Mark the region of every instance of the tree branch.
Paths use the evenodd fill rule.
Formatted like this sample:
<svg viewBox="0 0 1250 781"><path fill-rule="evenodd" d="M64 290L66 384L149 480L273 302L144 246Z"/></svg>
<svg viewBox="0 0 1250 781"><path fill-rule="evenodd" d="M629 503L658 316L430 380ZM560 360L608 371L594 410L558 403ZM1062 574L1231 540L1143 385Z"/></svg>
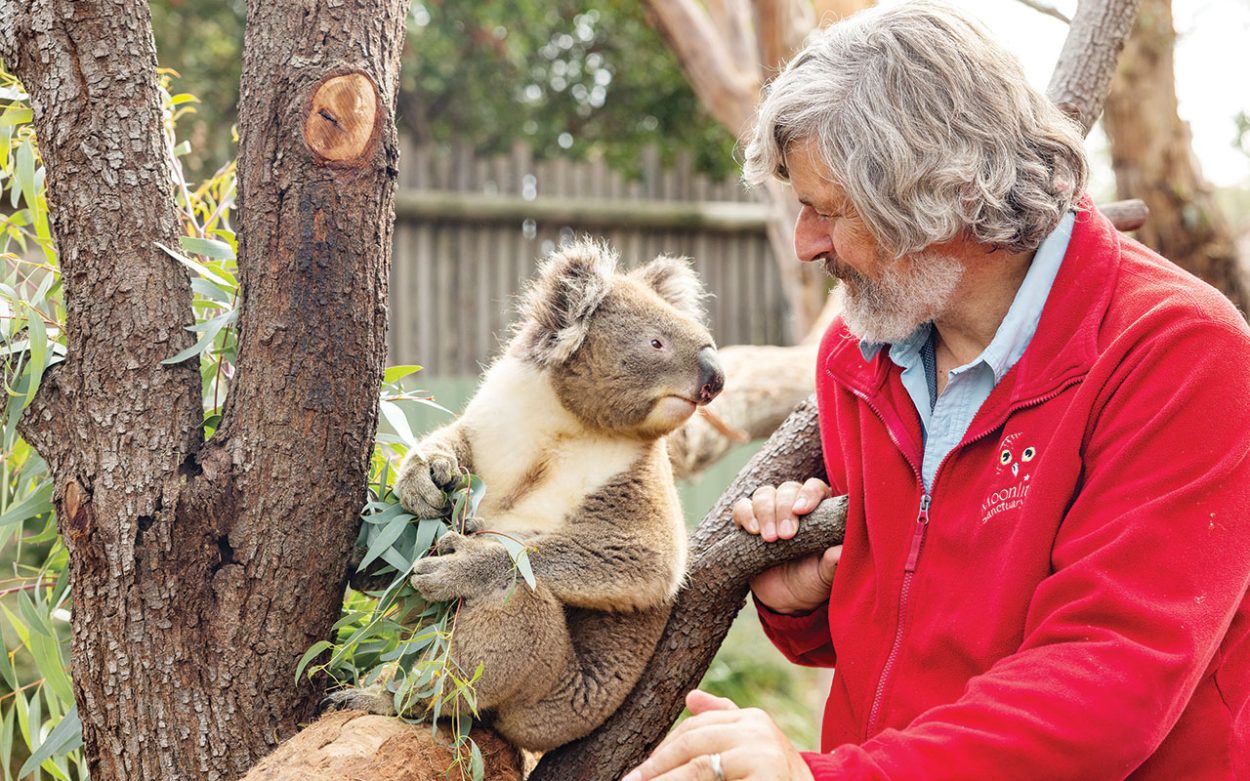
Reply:
<svg viewBox="0 0 1250 781"><path fill-rule="evenodd" d="M745 71L733 59L728 48L718 34L715 25L703 7L695 0L647 0L646 5L654 27L658 30L676 56L694 91L711 115L724 125L737 137L741 137L749 126L758 99L761 84L758 72Z"/></svg>
<svg viewBox="0 0 1250 781"><path fill-rule="evenodd" d="M1036 0L1018 0L1016 1L1038 12L1056 19L1066 24L1071 24L1072 20L1052 5Z"/></svg>
<svg viewBox="0 0 1250 781"><path fill-rule="evenodd" d="M1082 0L1078 7L1047 90L1048 96L1067 114L1077 121L1086 134L1100 115L1115 69L1117 59L1137 15L1139 0Z"/></svg>
<svg viewBox="0 0 1250 781"><path fill-rule="evenodd" d="M647 670L626 700L611 718L590 736L545 755L529 781L559 781L575 778L585 781L616 781L632 767L641 762L666 733L683 708L683 695L699 683L744 601L751 577L777 564L840 543L845 530L845 498L827 500L801 524L798 534L790 541L771 544L735 529L731 517L733 502L763 485L824 475L815 402L811 399L802 403L739 474L695 532L691 541L691 562L688 577Z"/></svg>
<svg viewBox="0 0 1250 781"><path fill-rule="evenodd" d="M756 13L756 31L760 55L760 61L764 71L765 80L777 72L784 63L801 45L805 37L815 26L815 18L813 8L808 0L752 0Z"/></svg>
<svg viewBox="0 0 1250 781"><path fill-rule="evenodd" d="M742 71L748 73L758 72L760 67L758 50L753 33L753 24L748 0L707 0L707 11L728 51L729 55Z"/></svg>

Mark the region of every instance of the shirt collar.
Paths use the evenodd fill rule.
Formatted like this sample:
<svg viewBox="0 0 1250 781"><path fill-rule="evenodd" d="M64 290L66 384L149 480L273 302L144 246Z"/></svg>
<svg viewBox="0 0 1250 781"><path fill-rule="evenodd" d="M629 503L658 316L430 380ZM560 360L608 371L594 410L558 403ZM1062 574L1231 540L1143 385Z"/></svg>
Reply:
<svg viewBox="0 0 1250 781"><path fill-rule="evenodd" d="M1075 213L1069 211L1039 246L1007 313L990 343L981 354L964 366L953 371L958 372L983 362L993 370L996 384L1023 354L1036 330L1045 303L1065 255L1075 220ZM861 341L859 347L865 361L871 361L883 347L890 346L889 355L894 364L905 367L917 362L919 353L929 338L933 323L924 323L911 334L900 341L890 343Z"/></svg>

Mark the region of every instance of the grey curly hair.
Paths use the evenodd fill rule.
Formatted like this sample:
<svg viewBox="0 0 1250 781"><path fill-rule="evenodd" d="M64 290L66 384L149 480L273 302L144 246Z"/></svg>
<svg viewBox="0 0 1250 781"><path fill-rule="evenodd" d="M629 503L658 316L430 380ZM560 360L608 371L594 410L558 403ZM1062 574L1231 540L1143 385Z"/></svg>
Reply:
<svg viewBox="0 0 1250 781"><path fill-rule="evenodd" d="M975 241L1015 252L1033 251L1075 202L1084 189L1088 168L1079 127L1027 83L1017 59L975 21L947 5L923 1L870 9L812 35L803 49L768 86L745 154L744 180L757 185L774 176L787 181L786 153L793 143L813 140L834 182L842 187L881 248L900 257L968 233Z"/></svg>

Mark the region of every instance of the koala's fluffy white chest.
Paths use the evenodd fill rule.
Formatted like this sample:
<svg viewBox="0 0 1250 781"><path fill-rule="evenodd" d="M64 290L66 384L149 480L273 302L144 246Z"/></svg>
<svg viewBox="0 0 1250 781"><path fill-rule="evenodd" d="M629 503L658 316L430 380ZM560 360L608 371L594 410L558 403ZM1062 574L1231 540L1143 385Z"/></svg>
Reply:
<svg viewBox="0 0 1250 781"><path fill-rule="evenodd" d="M476 469L488 490L478 512L488 529L519 534L550 532L560 527L585 499L617 475L629 470L645 451L645 444L632 439L601 436L588 430L563 407L546 377L539 371L511 357L504 357L490 369L480 390L463 415Z"/></svg>

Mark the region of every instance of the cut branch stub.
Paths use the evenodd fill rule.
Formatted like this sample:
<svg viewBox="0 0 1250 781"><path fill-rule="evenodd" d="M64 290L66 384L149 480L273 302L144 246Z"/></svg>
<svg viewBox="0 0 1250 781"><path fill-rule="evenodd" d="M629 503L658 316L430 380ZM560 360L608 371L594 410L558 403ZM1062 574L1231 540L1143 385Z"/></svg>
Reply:
<svg viewBox="0 0 1250 781"><path fill-rule="evenodd" d="M323 160L335 163L352 163L368 159L376 145L378 136L379 98L376 85L369 76L360 71L325 78L314 90L309 101L304 124L304 136L307 147Z"/></svg>

